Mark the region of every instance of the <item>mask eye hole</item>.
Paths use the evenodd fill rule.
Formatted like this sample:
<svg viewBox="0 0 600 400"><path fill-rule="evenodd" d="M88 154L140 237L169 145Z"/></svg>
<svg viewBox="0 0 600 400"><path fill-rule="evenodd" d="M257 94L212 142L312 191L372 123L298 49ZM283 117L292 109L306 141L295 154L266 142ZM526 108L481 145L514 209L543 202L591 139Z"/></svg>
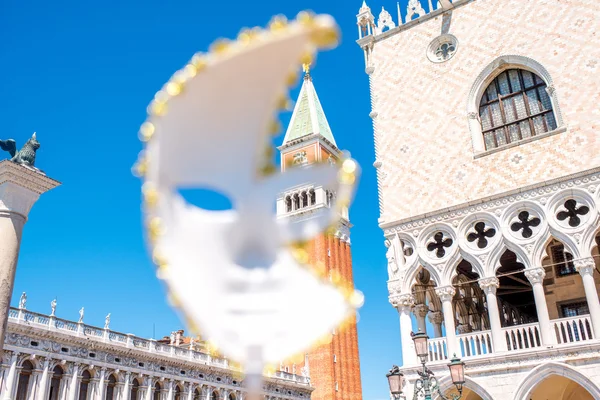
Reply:
<svg viewBox="0 0 600 400"><path fill-rule="evenodd" d="M177 191L185 200L186 202L204 210L213 211L228 211L233 209L232 201L229 197L221 192L211 188L182 188Z"/></svg>

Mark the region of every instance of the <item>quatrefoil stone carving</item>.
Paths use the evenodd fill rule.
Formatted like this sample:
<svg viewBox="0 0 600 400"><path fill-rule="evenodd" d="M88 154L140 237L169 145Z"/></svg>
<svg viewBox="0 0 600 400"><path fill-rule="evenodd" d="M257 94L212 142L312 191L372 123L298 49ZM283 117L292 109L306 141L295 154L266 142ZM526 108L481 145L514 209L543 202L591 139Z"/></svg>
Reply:
<svg viewBox="0 0 600 400"><path fill-rule="evenodd" d="M486 229L486 226L484 222L477 222L474 226L475 232L472 232L467 235L467 239L469 242L473 242L477 241L478 248L482 249L488 246L488 238L491 238L495 236L496 232L495 228L490 228Z"/></svg>
<svg viewBox="0 0 600 400"><path fill-rule="evenodd" d="M436 258L443 258L446 252L445 248L448 248L452 246L453 242L452 238L444 238L443 232L437 232L433 237L433 242L430 242L427 246L427 250L430 252L435 252Z"/></svg>
<svg viewBox="0 0 600 400"><path fill-rule="evenodd" d="M582 216L588 214L590 210L587 206L583 205L579 206L578 205L577 201L573 199L569 199L564 203L564 207L567 211L561 211L557 213L557 219L560 221L564 221L568 219L568 224L572 227L578 227L581 223L581 218L578 216Z"/></svg>
<svg viewBox="0 0 600 400"><path fill-rule="evenodd" d="M513 232L517 232L521 231L521 236L526 239L532 237L533 233L532 227L536 227L540 225L541 221L540 219L534 216L530 218L530 213L527 211L523 211L518 214L518 218L520 222L515 222L511 225L511 229Z"/></svg>

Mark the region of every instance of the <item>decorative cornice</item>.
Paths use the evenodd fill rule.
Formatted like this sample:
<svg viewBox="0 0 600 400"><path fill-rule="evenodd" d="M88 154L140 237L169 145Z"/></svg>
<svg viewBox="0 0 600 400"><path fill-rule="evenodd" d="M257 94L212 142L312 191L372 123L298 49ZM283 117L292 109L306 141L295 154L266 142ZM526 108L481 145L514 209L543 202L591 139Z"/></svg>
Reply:
<svg viewBox="0 0 600 400"><path fill-rule="evenodd" d="M404 232L411 233L416 229L420 230L429 225L441 222L450 222L479 211L495 212L504 208L513 203L525 200L541 200L563 190L568 190L574 188L590 188L600 183L600 166L591 169L555 179L545 181L464 203L432 212L380 224L386 236Z"/></svg>

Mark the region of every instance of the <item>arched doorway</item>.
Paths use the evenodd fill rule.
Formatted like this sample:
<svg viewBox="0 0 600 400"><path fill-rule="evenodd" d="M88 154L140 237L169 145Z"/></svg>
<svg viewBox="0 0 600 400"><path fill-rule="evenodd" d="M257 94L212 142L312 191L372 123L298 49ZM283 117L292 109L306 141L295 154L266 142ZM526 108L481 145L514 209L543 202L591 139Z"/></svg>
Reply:
<svg viewBox="0 0 600 400"><path fill-rule="evenodd" d="M515 393L514 400L520 400L589 400L600 399L600 389L582 372L566 364L551 362L539 366L533 369L518 385Z"/></svg>
<svg viewBox="0 0 600 400"><path fill-rule="evenodd" d="M569 400L573 399L582 400L594 400L594 397L584 388L578 383L566 377L555 375L550 375L534 388L530 396L530 400Z"/></svg>
<svg viewBox="0 0 600 400"><path fill-rule="evenodd" d="M80 384L79 395L78 399L81 400L87 400L88 398L89 385L91 380L91 375L89 371L85 370L82 374Z"/></svg>
<svg viewBox="0 0 600 400"><path fill-rule="evenodd" d="M180 386L178 384L175 388L174 400L183 400L182 397L182 390Z"/></svg>
<svg viewBox="0 0 600 400"><path fill-rule="evenodd" d="M26 400L29 390L30 377L31 377L34 367L32 363L28 360L22 363L21 371L19 375L17 393L16 400Z"/></svg>
<svg viewBox="0 0 600 400"><path fill-rule="evenodd" d="M461 400L492 400L491 395L484 388L469 377L465 375L465 383L463 386L463 390ZM449 376L445 376L439 380L439 385L441 392L449 398L452 398L451 394L459 394ZM439 399L439 395L435 394L434 399Z"/></svg>
<svg viewBox="0 0 600 400"><path fill-rule="evenodd" d="M48 400L58 400L59 398L61 382L63 375L63 371L61 367L57 366L53 369L53 373L51 381Z"/></svg>

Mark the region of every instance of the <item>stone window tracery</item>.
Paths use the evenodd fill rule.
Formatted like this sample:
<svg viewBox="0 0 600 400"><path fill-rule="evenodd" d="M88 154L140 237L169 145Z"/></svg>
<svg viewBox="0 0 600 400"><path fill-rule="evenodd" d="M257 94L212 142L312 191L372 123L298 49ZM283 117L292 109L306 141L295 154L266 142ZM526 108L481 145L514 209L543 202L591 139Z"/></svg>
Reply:
<svg viewBox="0 0 600 400"><path fill-rule="evenodd" d="M484 92L479 105L479 114L486 151L492 149L549 132L558 128L550 96L547 86L543 79L531 72L523 69L509 69L499 74L488 86Z"/></svg>
<svg viewBox="0 0 600 400"><path fill-rule="evenodd" d="M560 221L564 221L568 219L568 224L572 227L576 227L580 225L581 219L579 216L587 215L590 210L590 208L584 205L579 205L576 200L572 199L568 199L564 204L565 210L557 213L557 219Z"/></svg>
<svg viewBox="0 0 600 400"><path fill-rule="evenodd" d="M520 232L522 237L526 239L532 237L533 233L532 227L536 227L540 225L541 221L540 219L534 216L530 216L530 213L527 211L523 211L518 214L518 218L519 222L512 223L510 227L513 232Z"/></svg>
<svg viewBox="0 0 600 400"><path fill-rule="evenodd" d="M433 237L433 241L426 245L429 252L435 252L436 258L443 258L446 252L445 248L448 248L452 246L453 242L452 238L444 238L444 234L441 232L437 232Z"/></svg>
<svg viewBox="0 0 600 400"><path fill-rule="evenodd" d="M496 232L495 228L486 228L485 222L477 222L474 226L474 232L472 232L467 235L467 239L469 242L473 242L477 241L478 248L482 249L488 246L488 238L491 238L495 236Z"/></svg>

